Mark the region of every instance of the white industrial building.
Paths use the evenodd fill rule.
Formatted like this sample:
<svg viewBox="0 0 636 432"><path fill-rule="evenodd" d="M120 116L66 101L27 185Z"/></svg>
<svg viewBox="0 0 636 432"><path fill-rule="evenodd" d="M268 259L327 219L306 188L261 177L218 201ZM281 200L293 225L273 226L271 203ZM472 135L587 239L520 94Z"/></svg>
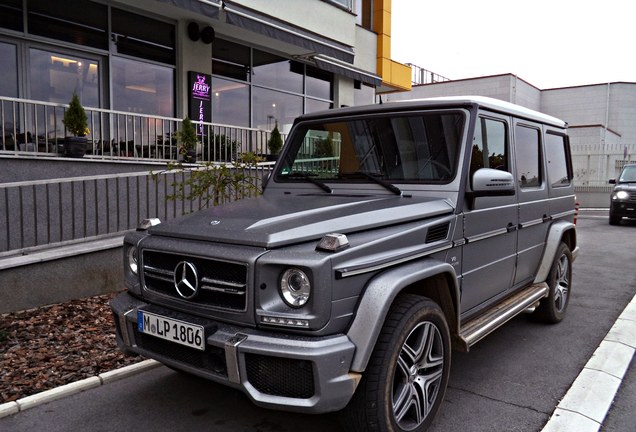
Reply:
<svg viewBox="0 0 636 432"><path fill-rule="evenodd" d="M636 83L617 82L542 90L512 74L499 75L451 81L437 82L413 86L411 91L386 94L381 97L385 101L461 95L478 95L491 97L514 103L561 118L569 124L569 132L572 150L577 191L583 206L607 207L609 203L609 190L608 179L617 177L624 163L636 160Z"/></svg>

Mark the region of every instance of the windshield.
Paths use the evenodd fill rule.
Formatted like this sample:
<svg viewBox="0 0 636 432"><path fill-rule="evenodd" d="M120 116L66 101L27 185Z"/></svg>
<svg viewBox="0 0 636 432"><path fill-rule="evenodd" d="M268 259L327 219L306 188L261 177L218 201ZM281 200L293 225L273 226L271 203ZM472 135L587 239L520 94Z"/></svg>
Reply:
<svg viewBox="0 0 636 432"><path fill-rule="evenodd" d="M464 114L457 112L426 113L368 116L361 118L328 119L322 122L301 123L286 145L288 152L276 175L277 181L307 181L308 177L322 182L359 180L369 182L371 175L376 182L384 180L388 182L447 183L455 177L464 121Z"/></svg>
<svg viewBox="0 0 636 432"><path fill-rule="evenodd" d="M627 182L636 182L636 165L632 166L629 166L625 167L621 174L619 181L620 183Z"/></svg>

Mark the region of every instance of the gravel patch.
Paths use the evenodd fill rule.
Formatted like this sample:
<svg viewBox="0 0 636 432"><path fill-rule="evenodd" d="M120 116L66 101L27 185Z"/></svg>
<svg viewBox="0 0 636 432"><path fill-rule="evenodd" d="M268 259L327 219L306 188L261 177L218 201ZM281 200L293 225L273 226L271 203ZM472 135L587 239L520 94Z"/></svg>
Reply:
<svg viewBox="0 0 636 432"><path fill-rule="evenodd" d="M113 320L108 301L117 294L113 293L22 311L0 315L0 404L12 401L63 385L129 365L144 360L139 356L126 356L118 350L115 340Z"/></svg>

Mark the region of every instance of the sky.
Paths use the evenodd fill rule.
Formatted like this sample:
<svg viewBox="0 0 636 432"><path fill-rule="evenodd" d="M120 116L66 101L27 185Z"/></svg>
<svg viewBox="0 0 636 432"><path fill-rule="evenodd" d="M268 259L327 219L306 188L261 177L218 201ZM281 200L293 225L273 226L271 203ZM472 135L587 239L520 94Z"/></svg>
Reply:
<svg viewBox="0 0 636 432"><path fill-rule="evenodd" d="M410 63L451 79L458 79L510 73L541 89L621 81L636 82L636 4L631 0L436 0L392 0L391 59L403 63Z"/></svg>

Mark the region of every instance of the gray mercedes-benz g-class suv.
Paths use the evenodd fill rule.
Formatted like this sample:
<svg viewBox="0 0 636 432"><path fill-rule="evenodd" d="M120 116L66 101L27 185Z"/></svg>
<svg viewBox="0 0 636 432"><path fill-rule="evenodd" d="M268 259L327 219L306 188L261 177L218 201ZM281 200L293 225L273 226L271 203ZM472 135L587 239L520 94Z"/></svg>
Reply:
<svg viewBox="0 0 636 432"><path fill-rule="evenodd" d="M576 256L575 201L569 144L564 121L511 104L483 97L454 97L390 103L332 110L298 117L261 196L207 209L167 223L148 223L126 236L124 243L125 291L112 301L118 345L125 351L141 354L170 366L244 391L259 406L308 413L339 411L348 430L422 431L428 427L444 398L451 362L451 348L464 351L517 314L534 309L537 318L554 324L563 319L571 292L572 264Z"/></svg>

